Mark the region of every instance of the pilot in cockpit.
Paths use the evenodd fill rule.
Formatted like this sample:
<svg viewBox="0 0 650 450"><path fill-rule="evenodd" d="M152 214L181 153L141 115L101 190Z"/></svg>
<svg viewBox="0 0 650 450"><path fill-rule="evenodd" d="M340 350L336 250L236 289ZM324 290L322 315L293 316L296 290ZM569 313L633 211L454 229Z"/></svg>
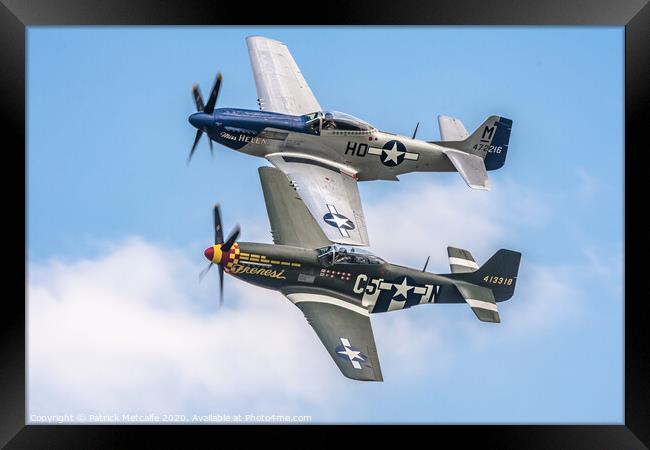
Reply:
<svg viewBox="0 0 650 450"><path fill-rule="evenodd" d="M334 119L332 113L327 112L324 116L322 127L322 129L336 129L337 127L334 121Z"/></svg>
<svg viewBox="0 0 650 450"><path fill-rule="evenodd" d="M350 263L354 262L354 255L349 254L345 248L340 248L336 254L336 263Z"/></svg>

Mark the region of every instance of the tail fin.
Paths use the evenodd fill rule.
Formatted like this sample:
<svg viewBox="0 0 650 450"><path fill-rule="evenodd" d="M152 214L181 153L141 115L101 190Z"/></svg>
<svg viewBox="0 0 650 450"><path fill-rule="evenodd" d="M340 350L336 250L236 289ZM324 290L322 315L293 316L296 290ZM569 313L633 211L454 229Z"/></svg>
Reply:
<svg viewBox="0 0 650 450"><path fill-rule="evenodd" d="M495 301L498 302L508 300L513 296L516 284L521 256L520 252L502 249L495 253L492 257L477 270L469 273L456 274L455 278L483 287L488 288L493 292Z"/></svg>
<svg viewBox="0 0 650 450"><path fill-rule="evenodd" d="M495 253L492 257L475 272L471 273L475 278L475 284L490 288L493 292L497 302L510 299L514 293L522 253L505 249L501 249Z"/></svg>
<svg viewBox="0 0 650 450"><path fill-rule="evenodd" d="M463 132L464 128L459 120L443 116L444 119L442 123L439 116L439 121L444 141L435 143L478 156L483 159L487 170L493 170L498 169L504 165L508 148L512 126L512 120L498 116L491 116L467 138L463 140L448 140L443 136L463 136ZM443 127L443 123L449 124Z"/></svg>
<svg viewBox="0 0 650 450"><path fill-rule="evenodd" d="M453 280L453 285L443 287L440 291L436 301L443 303L457 303L460 297L469 305L479 320L485 322L500 323L500 317L496 303L510 299L514 293L520 261L521 253L509 250L502 249L496 252L487 262L477 269L470 267L473 258L470 253L465 250L449 247L448 251L453 273L446 276ZM454 270L454 265L456 265L459 270ZM453 264L460 262L464 264Z"/></svg>

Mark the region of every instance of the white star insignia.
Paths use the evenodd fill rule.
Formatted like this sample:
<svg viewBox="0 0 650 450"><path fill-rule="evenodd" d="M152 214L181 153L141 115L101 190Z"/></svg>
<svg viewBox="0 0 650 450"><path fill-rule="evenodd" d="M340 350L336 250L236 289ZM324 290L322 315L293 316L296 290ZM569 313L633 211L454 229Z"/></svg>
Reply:
<svg viewBox="0 0 650 450"><path fill-rule="evenodd" d="M337 227L340 228L348 223L348 219L346 218L339 217L336 215L332 215L332 219L336 224Z"/></svg>
<svg viewBox="0 0 650 450"><path fill-rule="evenodd" d="M358 355L362 352L358 351L353 351L351 348L344 346L345 351L338 351L337 353L348 356L348 357L352 362L356 359L363 361L363 358Z"/></svg>
<svg viewBox="0 0 650 450"><path fill-rule="evenodd" d="M392 285L395 287L396 291L392 298L394 298L399 295L403 296L406 299L408 295L408 291L414 288L414 286L412 286L408 285L406 277L405 276L402 283L398 285L396 284Z"/></svg>
<svg viewBox="0 0 650 450"><path fill-rule="evenodd" d="M386 158L383 162L388 162L389 160L394 161L396 165L398 162L398 157L404 155L405 152L398 151L397 148L397 142L394 142L393 146L390 150L384 149L385 155L386 153Z"/></svg>

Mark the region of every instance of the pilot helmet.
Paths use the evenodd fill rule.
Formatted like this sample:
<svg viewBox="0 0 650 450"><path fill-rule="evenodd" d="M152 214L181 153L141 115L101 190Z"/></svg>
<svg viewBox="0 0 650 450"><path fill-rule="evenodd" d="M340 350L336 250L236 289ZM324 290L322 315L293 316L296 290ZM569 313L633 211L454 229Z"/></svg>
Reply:
<svg viewBox="0 0 650 450"><path fill-rule="evenodd" d="M333 120L333 115L331 114L333 113L327 112L324 117L326 121L327 120Z"/></svg>

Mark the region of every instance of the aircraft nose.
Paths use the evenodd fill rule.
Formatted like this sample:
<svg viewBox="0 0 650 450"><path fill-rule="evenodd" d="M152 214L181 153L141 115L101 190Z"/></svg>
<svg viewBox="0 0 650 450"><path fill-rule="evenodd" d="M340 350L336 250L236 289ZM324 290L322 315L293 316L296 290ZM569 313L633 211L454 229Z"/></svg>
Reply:
<svg viewBox="0 0 650 450"><path fill-rule="evenodd" d="M214 253L214 247L212 246L207 248L206 248L204 252L205 257L210 261L213 261Z"/></svg>
<svg viewBox="0 0 650 450"><path fill-rule="evenodd" d="M201 117L202 113L195 113L191 115L190 115L188 120L190 124L196 128L200 128L201 126Z"/></svg>

